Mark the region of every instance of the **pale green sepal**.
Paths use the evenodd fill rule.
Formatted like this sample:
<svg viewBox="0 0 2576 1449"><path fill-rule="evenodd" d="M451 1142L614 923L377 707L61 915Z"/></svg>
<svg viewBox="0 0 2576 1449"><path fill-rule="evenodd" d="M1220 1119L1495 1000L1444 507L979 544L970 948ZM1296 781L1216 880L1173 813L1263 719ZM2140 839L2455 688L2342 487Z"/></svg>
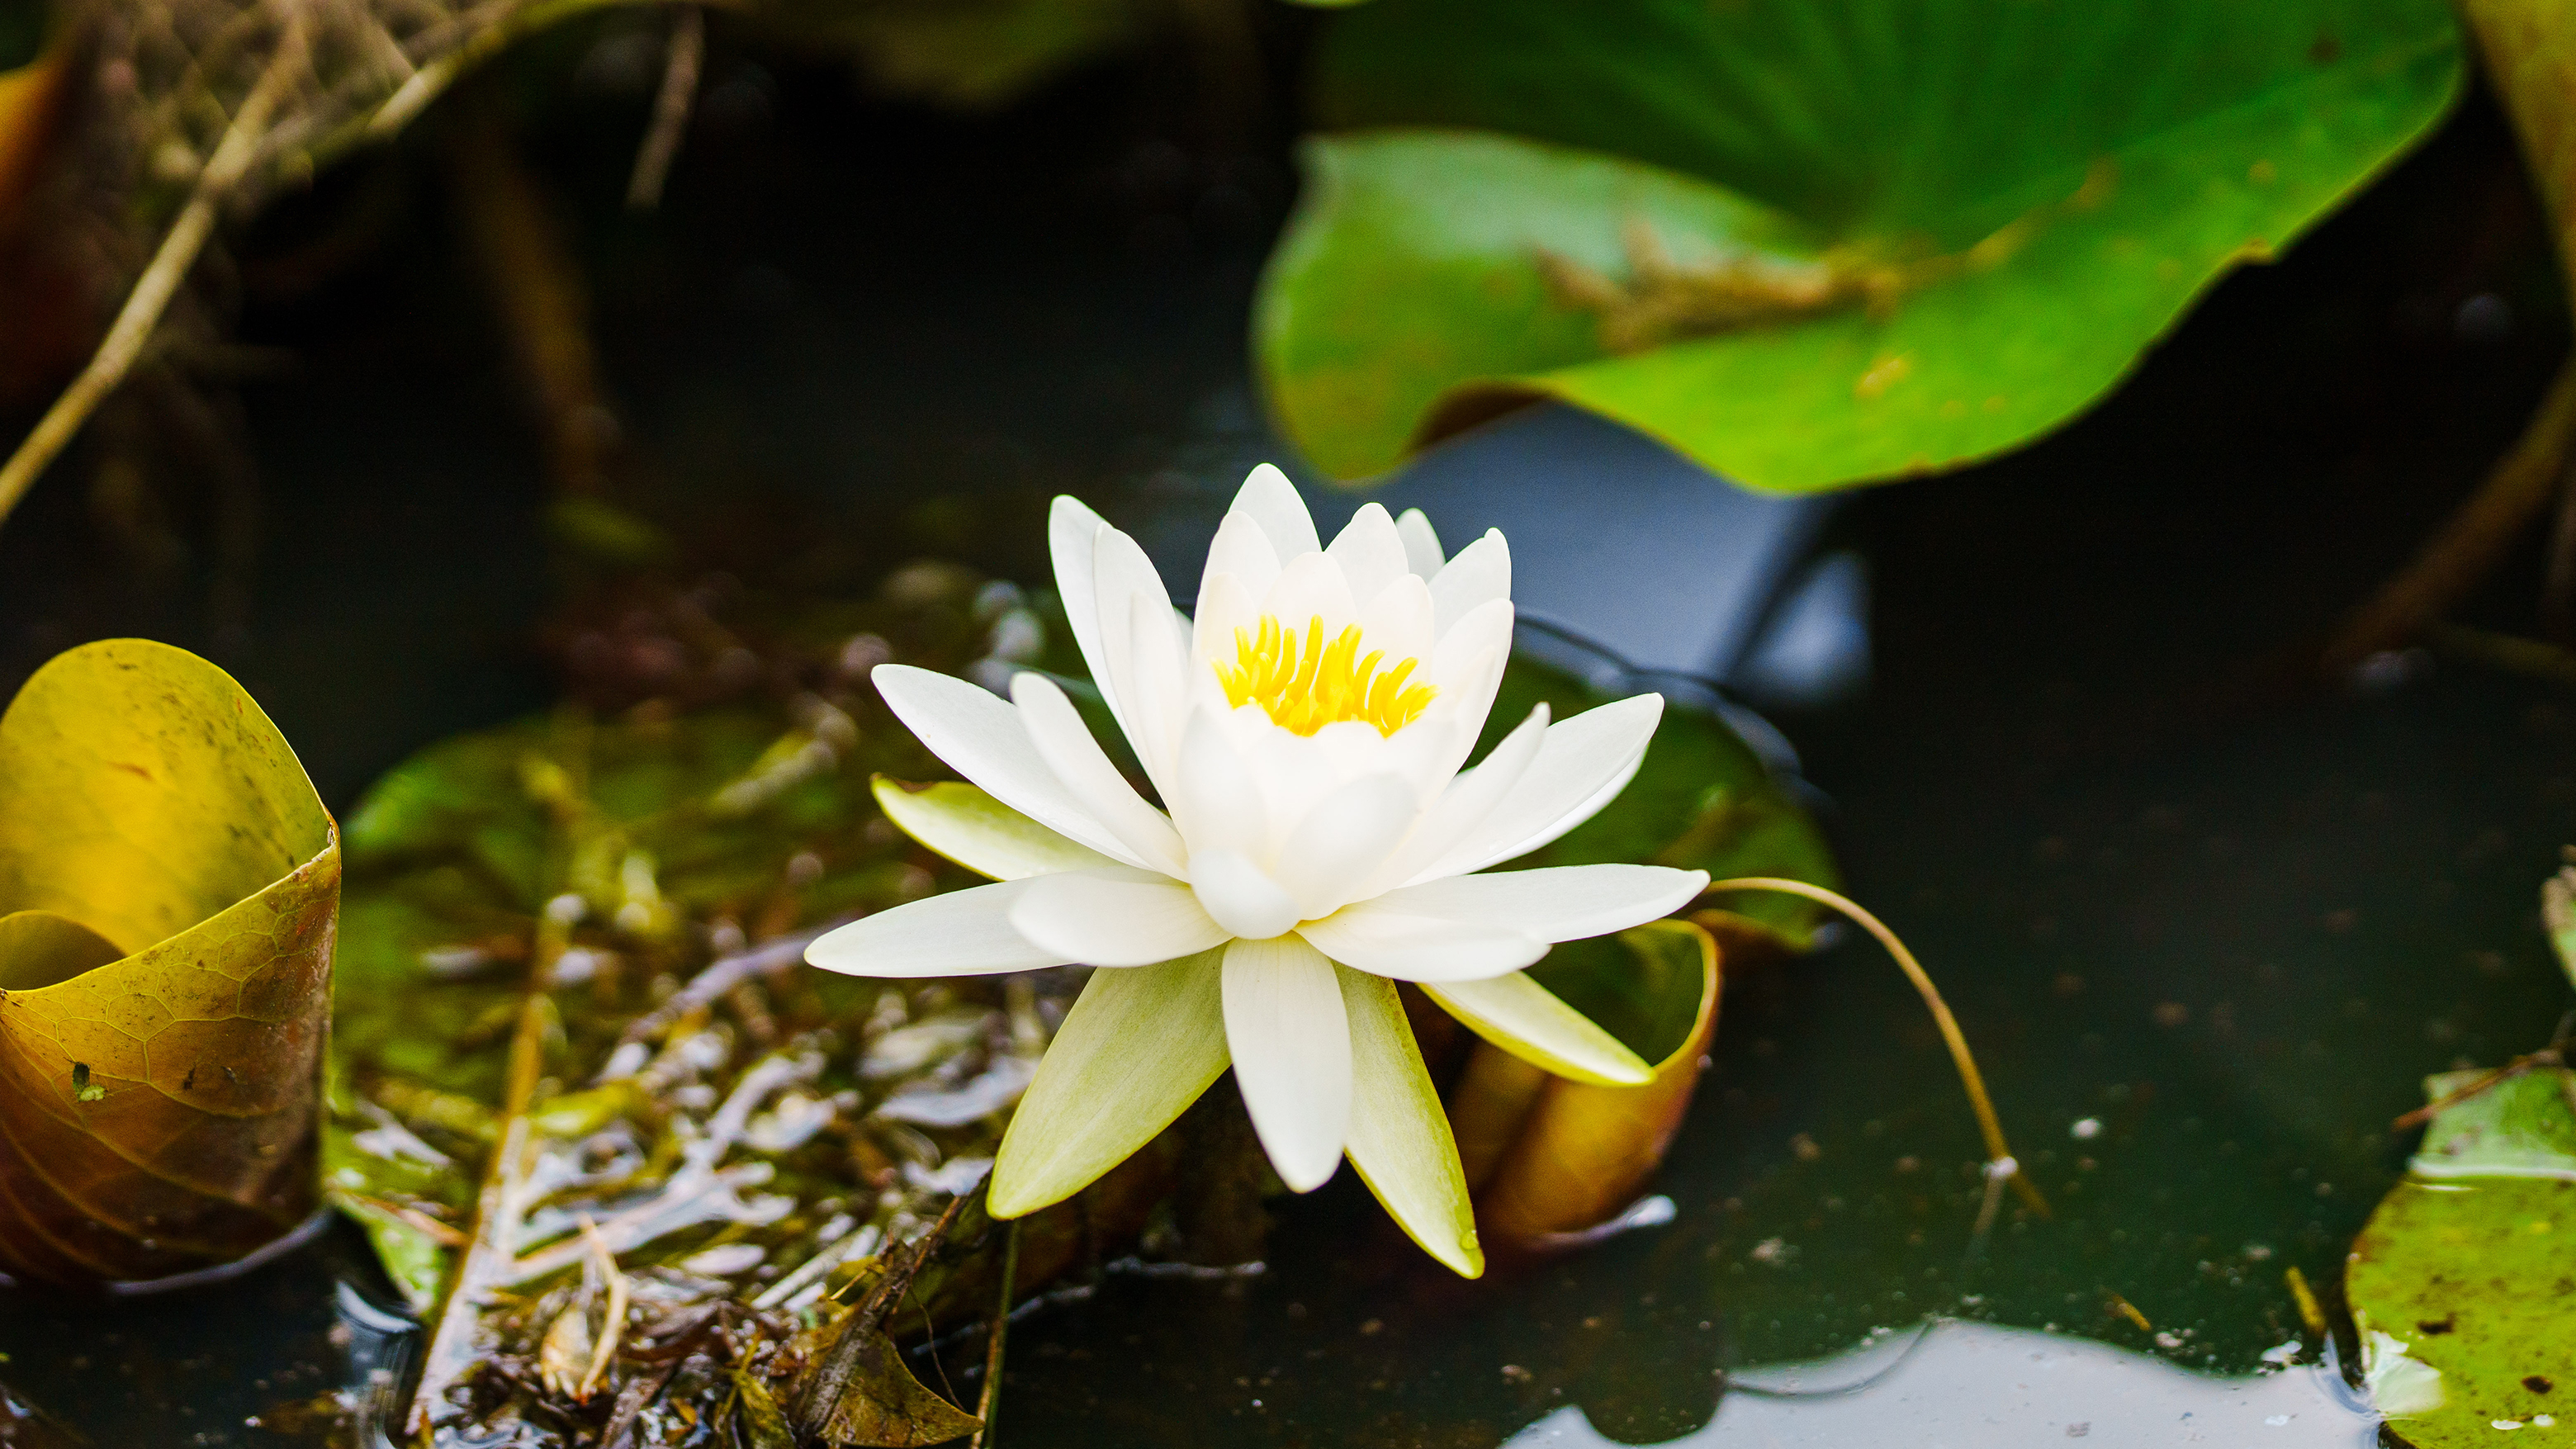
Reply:
<svg viewBox="0 0 2576 1449"><path fill-rule="evenodd" d="M1100 853L1063 836L1005 805L977 786L959 782L910 785L879 775L872 782L875 798L887 818L921 844L944 857L997 881L1119 864Z"/></svg>
<svg viewBox="0 0 2576 1449"><path fill-rule="evenodd" d="M1197 1099L1230 1065L1221 1010L1221 949L1147 967L1096 969L1053 1040L1007 1129L991 1179L988 1206L995 1218L1013 1218L1049 1206L1083 1189L1150 1141Z"/></svg>
<svg viewBox="0 0 2576 1449"><path fill-rule="evenodd" d="M1392 981L1335 964L1350 1026L1354 1082L1347 1151L1355 1170L1395 1220L1425 1251L1464 1277L1480 1277L1485 1268L1467 1185L1449 1122L1422 1058Z"/></svg>
<svg viewBox="0 0 2576 1449"><path fill-rule="evenodd" d="M1653 1069L1621 1042L1521 971L1483 980L1421 985L1425 994L1485 1040L1531 1064L1574 1081L1607 1086L1635 1086L1652 1081Z"/></svg>

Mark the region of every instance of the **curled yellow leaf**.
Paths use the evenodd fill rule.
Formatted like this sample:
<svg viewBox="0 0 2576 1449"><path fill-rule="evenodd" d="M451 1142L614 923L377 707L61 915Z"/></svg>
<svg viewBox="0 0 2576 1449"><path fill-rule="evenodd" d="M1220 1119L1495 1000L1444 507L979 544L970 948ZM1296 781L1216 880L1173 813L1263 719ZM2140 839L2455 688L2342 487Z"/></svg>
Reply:
<svg viewBox="0 0 2576 1449"><path fill-rule="evenodd" d="M1475 1197L1478 1228L1491 1241L1529 1245L1598 1225L1620 1212L1656 1170L1687 1109L1716 1020L1720 975L1717 945L1707 931L1687 920L1663 920L1623 932L1617 938L1634 965L1620 985L1625 1010L1599 1013L1639 1056L1652 1063L1652 1079L1638 1086L1605 1085L1552 1076L1488 1043L1481 1043L1449 1107Z"/></svg>
<svg viewBox="0 0 2576 1449"><path fill-rule="evenodd" d="M39 670L0 719L0 1271L62 1282L147 1279L229 1263L290 1230L316 1208L315 1142L341 867L336 828L284 738L235 681L207 661L157 642L121 639L80 647Z"/></svg>

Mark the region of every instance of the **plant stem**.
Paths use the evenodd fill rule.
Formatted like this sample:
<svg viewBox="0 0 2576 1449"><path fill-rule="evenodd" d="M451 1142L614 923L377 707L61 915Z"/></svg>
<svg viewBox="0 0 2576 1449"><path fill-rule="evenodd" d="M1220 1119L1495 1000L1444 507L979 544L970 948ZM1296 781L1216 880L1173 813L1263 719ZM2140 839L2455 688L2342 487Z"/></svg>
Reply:
<svg viewBox="0 0 2576 1449"><path fill-rule="evenodd" d="M1714 881L1706 892L1761 890L1795 895L1825 905L1859 925L1882 945L1921 994L1946 1044L1976 1116L1987 1151L1989 1178L2007 1178L2027 1206L2043 1216L2051 1216L2049 1207L2011 1151L1964 1034L1927 972L1895 933L1869 911L1835 891L1788 878L1752 877Z"/></svg>
<svg viewBox="0 0 2576 1449"><path fill-rule="evenodd" d="M223 203L258 156L278 108L308 67L307 34L301 7L289 7L276 50L198 176L195 187L88 364L0 469L0 522L4 522L43 471L61 453L100 404L117 389L140 356L168 306L209 240Z"/></svg>
<svg viewBox="0 0 2576 1449"><path fill-rule="evenodd" d="M1022 1219L1012 1219L1006 1230L999 1299L989 1336L985 1378L979 1401L978 1416L982 1422L970 1440L970 1449L987 1449L992 1444L1004 1367L1006 1338L1015 1296Z"/></svg>
<svg viewBox="0 0 2576 1449"><path fill-rule="evenodd" d="M2576 431L2576 357L2563 364L2525 431L2479 487L2405 569L2345 620L2321 659L2328 677L2338 679L2374 654L2413 643L2425 628L2479 584L2555 497Z"/></svg>
<svg viewBox="0 0 2576 1449"><path fill-rule="evenodd" d="M705 47L705 12L696 5L681 6L674 18L663 79L649 130L635 160L626 199L629 210L653 210L659 205L669 170L683 137L700 81Z"/></svg>

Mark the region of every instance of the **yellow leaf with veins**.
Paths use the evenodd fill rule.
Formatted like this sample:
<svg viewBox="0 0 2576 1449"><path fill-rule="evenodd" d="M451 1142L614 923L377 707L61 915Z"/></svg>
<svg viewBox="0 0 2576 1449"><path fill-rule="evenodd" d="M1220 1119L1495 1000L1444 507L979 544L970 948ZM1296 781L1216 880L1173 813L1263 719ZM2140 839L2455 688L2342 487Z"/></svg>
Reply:
<svg viewBox="0 0 2576 1449"><path fill-rule="evenodd" d="M227 674L185 651L137 639L84 645L39 670L0 719L0 1271L63 1282L147 1279L231 1262L291 1229L317 1207L316 1130L341 866L336 827L278 730Z"/></svg>

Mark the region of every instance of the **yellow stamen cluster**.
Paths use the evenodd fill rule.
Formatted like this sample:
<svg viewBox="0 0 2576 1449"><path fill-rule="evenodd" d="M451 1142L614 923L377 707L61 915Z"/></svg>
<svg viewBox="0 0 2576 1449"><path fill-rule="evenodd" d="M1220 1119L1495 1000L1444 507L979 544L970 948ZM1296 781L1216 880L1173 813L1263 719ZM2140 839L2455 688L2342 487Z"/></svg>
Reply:
<svg viewBox="0 0 2576 1449"><path fill-rule="evenodd" d="M1438 692L1431 684L1405 684L1420 661L1408 657L1381 671L1383 649L1359 656L1362 634L1357 625L1349 625L1327 642L1321 615L1312 617L1303 635L1266 614L1256 630L1236 629L1237 658L1233 664L1213 664L1231 707L1257 701L1274 722L1300 735L1311 736L1328 724L1357 720L1389 736L1419 716Z"/></svg>

